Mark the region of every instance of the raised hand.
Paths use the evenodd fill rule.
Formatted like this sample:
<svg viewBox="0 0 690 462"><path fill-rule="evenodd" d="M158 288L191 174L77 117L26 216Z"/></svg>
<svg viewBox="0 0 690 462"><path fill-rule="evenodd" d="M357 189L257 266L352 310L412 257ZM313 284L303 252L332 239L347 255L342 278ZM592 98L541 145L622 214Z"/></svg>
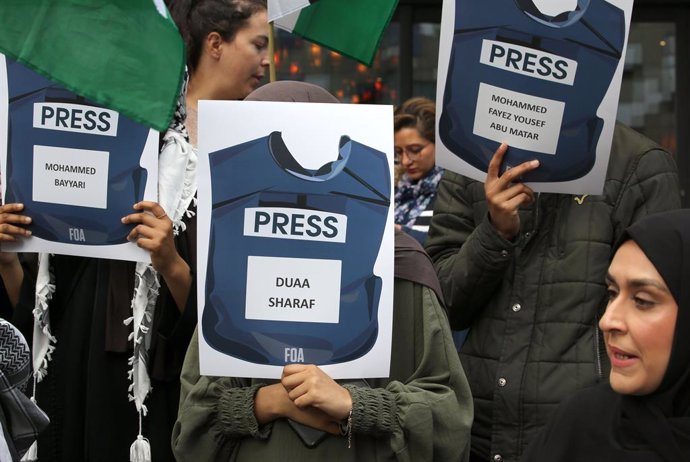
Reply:
<svg viewBox="0 0 690 462"><path fill-rule="evenodd" d="M490 161L487 172L487 176L484 185L491 223L500 235L507 240L512 240L520 231L520 221L518 211L521 206L534 201L534 193L530 188L519 181L524 174L535 169L540 165L538 160L527 161L506 171L499 176L500 168L508 148L507 144L501 144Z"/></svg>

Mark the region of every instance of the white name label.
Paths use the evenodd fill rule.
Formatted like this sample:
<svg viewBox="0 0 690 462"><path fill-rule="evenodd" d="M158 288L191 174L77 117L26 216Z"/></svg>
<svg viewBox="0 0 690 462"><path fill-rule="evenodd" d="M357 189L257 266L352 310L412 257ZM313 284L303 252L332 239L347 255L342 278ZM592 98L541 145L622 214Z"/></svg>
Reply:
<svg viewBox="0 0 690 462"><path fill-rule="evenodd" d="M48 146L35 145L33 157L33 201L40 202L106 209L107 205L108 167L109 153L104 151L98 151Z"/></svg>
<svg viewBox="0 0 690 462"><path fill-rule="evenodd" d="M578 65L576 61L553 54L530 48L509 43L484 39L482 43L480 62L487 65L515 73L540 79L572 86L574 83Z"/></svg>
<svg viewBox="0 0 690 462"><path fill-rule="evenodd" d="M250 236L286 239L342 243L346 243L347 221L346 215L302 209L289 208L258 207L245 209L244 220L244 236Z"/></svg>
<svg viewBox="0 0 690 462"><path fill-rule="evenodd" d="M504 142L513 147L548 154L556 154L565 106L564 102L552 100L480 83L477 101L473 133L488 139L499 142Z"/></svg>
<svg viewBox="0 0 690 462"><path fill-rule="evenodd" d="M109 136L117 136L117 131L119 116L117 112L103 108L67 103L35 103L33 114L33 128L39 128L53 130Z"/></svg>
<svg viewBox="0 0 690 462"><path fill-rule="evenodd" d="M245 319L277 321L323 323L339 323L341 271L341 261L336 260L272 257L248 256Z"/></svg>

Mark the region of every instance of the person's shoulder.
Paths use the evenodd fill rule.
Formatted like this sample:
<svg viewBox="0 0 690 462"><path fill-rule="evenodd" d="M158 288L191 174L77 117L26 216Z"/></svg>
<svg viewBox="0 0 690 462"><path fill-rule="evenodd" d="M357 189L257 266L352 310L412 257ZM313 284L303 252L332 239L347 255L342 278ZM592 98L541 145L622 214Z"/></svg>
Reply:
<svg viewBox="0 0 690 462"><path fill-rule="evenodd" d="M588 420L596 417L620 398L618 394L613 391L608 383L603 383L581 389L562 401L559 407L559 414L581 419Z"/></svg>
<svg viewBox="0 0 690 462"><path fill-rule="evenodd" d="M651 139L624 124L617 122L613 134L611 153L609 161L607 179L622 179L630 173L631 169L636 169L640 161L643 156L651 155L661 159L665 158L670 162L672 158L671 154Z"/></svg>
<svg viewBox="0 0 690 462"><path fill-rule="evenodd" d="M443 299L437 276L430 258L424 249L418 241L404 232L396 230L395 235L395 257L394 268L395 278L405 280L423 285L430 288L436 293L439 300Z"/></svg>

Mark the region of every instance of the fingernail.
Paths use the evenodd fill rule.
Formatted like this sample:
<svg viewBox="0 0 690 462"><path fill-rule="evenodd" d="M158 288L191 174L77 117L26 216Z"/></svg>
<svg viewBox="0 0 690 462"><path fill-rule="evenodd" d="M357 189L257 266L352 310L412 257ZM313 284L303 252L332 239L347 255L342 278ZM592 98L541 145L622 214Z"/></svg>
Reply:
<svg viewBox="0 0 690 462"><path fill-rule="evenodd" d="M126 217L122 217L124 218L121 218L121 222L124 223L126 223Z"/></svg>
<svg viewBox="0 0 690 462"><path fill-rule="evenodd" d="M33 235L31 234L33 233L29 230L26 230L26 234L29 236Z"/></svg>
<svg viewBox="0 0 690 462"><path fill-rule="evenodd" d="M539 160L532 160L530 164L533 167L538 167L540 163Z"/></svg>

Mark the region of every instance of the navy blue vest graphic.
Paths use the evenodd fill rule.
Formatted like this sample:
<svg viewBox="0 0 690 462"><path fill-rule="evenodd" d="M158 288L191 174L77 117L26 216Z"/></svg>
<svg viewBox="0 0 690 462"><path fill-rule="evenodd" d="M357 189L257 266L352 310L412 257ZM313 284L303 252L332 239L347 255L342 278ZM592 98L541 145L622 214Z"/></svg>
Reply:
<svg viewBox="0 0 690 462"><path fill-rule="evenodd" d="M133 227L120 223L122 217L133 212L132 205L142 200L148 173L138 164L149 134L149 129L120 115L118 121L117 136L105 136L97 134L109 127L109 120L104 117L98 118L93 110L97 105L82 98L15 62L7 59L7 69L9 96L9 114L7 175L8 181L6 202L20 202L25 204L26 214L32 217L32 235L51 241L87 245L113 245L127 242L126 237ZM35 201L33 197L33 163L35 146L103 151L108 153L108 180L106 208L67 205ZM65 124L74 123L94 133L69 132L43 128L34 128L34 105L40 103L78 105L83 107L76 118L63 114ZM80 233L75 236L75 228Z"/></svg>
<svg viewBox="0 0 690 462"><path fill-rule="evenodd" d="M523 176L525 181L565 181L580 178L590 171L596 159L596 149L604 122L595 115L608 89L622 54L626 30L624 12L603 0L579 0L576 10L551 17L544 14L530 0L466 0L456 2L454 33L439 129L440 138L453 153L480 170L486 171L490 160L499 143L473 134L475 115L473 111L481 83L508 90L565 103L560 135L555 155L531 152L512 146L505 156L503 168L515 166L527 160L538 159L541 167ZM577 72L572 86L509 71L480 63L483 39L528 48L540 53L549 53L577 62ZM537 72L553 72L557 76L563 70L547 59L536 63ZM513 66L525 65L514 61Z"/></svg>
<svg viewBox="0 0 690 462"><path fill-rule="evenodd" d="M279 131L267 136L209 154L212 180L212 218L205 294L206 302L202 318L202 333L211 347L225 354L257 364L284 365L286 348L298 348L303 351L305 363L328 364L353 360L367 353L375 343L378 333L378 306L382 282L372 271L379 252L390 203L390 172L385 154L344 136L340 140L338 159L315 170L304 169L286 148ZM339 323L293 322L246 319L245 310L248 258L252 256L336 260L341 261ZM329 242L244 235L244 209L253 207L299 209L307 216L311 212L347 215L346 242Z"/></svg>

